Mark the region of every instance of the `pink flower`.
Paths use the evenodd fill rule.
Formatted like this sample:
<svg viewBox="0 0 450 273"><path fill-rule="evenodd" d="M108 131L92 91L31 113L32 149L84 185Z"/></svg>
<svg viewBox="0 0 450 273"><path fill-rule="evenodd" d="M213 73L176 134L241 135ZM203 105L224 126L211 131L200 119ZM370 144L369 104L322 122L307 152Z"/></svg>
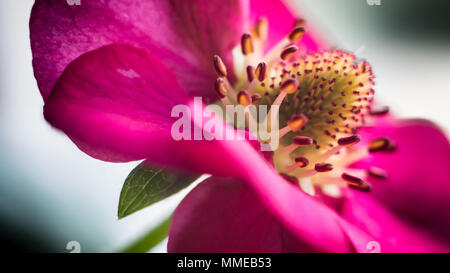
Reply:
<svg viewBox="0 0 450 273"><path fill-rule="evenodd" d="M355 56L343 51L323 51L325 47L302 22L296 22L284 5L277 1L229 1L226 6L216 1L159 1L111 0L106 4L95 1L84 1L81 6L69 6L63 1L36 1L30 22L34 72L45 103L44 115L50 124L67 134L82 151L98 159L115 162L146 159L150 162L213 175L194 189L181 203L174 214L169 236L168 251L257 252L305 252L314 251L345 252L379 250L385 252L448 251L450 247L449 177L450 147L446 136L432 123L416 120L397 120L372 108L374 76L368 63L355 61ZM187 104L195 111L192 96L201 96L208 104L218 99L225 103L280 105L280 147L266 158L258 150L259 142L173 140L170 131L175 118L170 116L174 105ZM235 131L229 125L225 131ZM214 82L219 93L214 92ZM235 89L247 91L235 93Z"/></svg>

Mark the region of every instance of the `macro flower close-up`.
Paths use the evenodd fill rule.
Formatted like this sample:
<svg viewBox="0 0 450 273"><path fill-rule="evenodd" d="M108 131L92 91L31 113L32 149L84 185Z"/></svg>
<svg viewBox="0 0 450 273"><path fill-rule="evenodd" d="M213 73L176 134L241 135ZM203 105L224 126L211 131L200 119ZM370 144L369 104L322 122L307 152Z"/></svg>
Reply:
<svg viewBox="0 0 450 273"><path fill-rule="evenodd" d="M111 168L127 162L137 162L128 177L116 177L124 181L117 209L119 220L184 190L184 195L174 211L159 229L129 248L127 252L138 252L152 248L167 236L167 252L233 253L324 252L366 253L375 252L450 252L450 144L444 127L418 115L412 107L398 115L395 107L390 105L390 93L401 92L378 84L386 74L371 59L361 55L362 49L348 48L325 30L301 5L275 0L221 0L163 1L152 0L68 1L36 0L31 10L29 29L33 72L43 103L43 117L53 130L63 133L75 150L99 161L113 162ZM400 81L403 63L391 64L395 80ZM426 78L424 71L421 77L408 77L411 82L429 81L428 86L438 86ZM367 1L361 1L365 8L377 9Z"/></svg>

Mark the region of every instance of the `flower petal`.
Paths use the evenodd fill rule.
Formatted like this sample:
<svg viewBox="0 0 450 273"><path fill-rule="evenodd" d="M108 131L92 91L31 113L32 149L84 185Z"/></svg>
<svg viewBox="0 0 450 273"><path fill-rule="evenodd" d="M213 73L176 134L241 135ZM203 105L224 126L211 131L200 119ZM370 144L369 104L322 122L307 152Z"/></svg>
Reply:
<svg viewBox="0 0 450 273"><path fill-rule="evenodd" d="M377 199L384 206L390 209L397 215L414 227L425 230L444 243L450 245L450 210L446 209L450 207L450 168L450 145L448 139L438 127L427 121L421 120L390 120L379 121L375 127L370 127L359 130L362 138L370 141L379 137L387 137L397 144L397 149L391 153L374 153L366 159L356 164L355 167L366 168L374 166L384 169L388 175L387 180L378 180L369 178L373 188L370 195Z"/></svg>
<svg viewBox="0 0 450 273"><path fill-rule="evenodd" d="M352 191L347 196L340 214L344 219L373 236L374 240L373 242L377 244L380 252L446 252L450 251L450 246L439 240L431 235L428 230L421 229L416 226L412 225L382 205L369 194L356 191ZM371 243L364 245L360 245L361 248L366 247L367 251L376 250L371 248ZM358 241L354 241L355 245L362 244Z"/></svg>
<svg viewBox="0 0 450 273"><path fill-rule="evenodd" d="M291 10L280 0L250 0L250 15L252 23L256 23L259 17L266 17L269 22L269 33L267 47L269 49L289 34L294 27L297 20L298 19L302 18L298 11ZM297 42L300 48L304 48L306 52L314 52L325 48L325 43L310 26L307 25L306 32L303 36L301 41Z"/></svg>
<svg viewBox="0 0 450 273"><path fill-rule="evenodd" d="M272 215L303 245L316 251L343 252L364 251L365 249L357 248L363 243L373 240L371 236L339 217L333 210L312 197L299 190L298 186L290 184L280 176L269 162L246 141L237 141L227 140L225 141L215 141L214 150L209 151L219 154L222 161L220 165L226 167L220 170L229 172L224 175L246 182L249 187L255 194L267 210ZM215 174L217 170L213 165L217 165L217 159L212 155L206 155L203 161L200 160L190 165L193 167L200 162L202 167L214 171L209 173ZM227 125L224 129L224 136L233 134L234 129ZM354 241L362 243L355 246ZM194 120L195 124L199 124L199 120ZM303 248L294 251L306 251ZM213 135L217 135L216 132L209 132ZM198 210L199 216L203 213Z"/></svg>
<svg viewBox="0 0 450 273"><path fill-rule="evenodd" d="M174 76L159 60L145 50L126 45L114 44L84 54L69 65L56 84L44 107L45 118L54 126L63 131L84 151L92 156L103 160L116 161L132 160L143 158L147 156L155 139L170 138L170 126L172 125L171 110L173 106L187 101L187 97Z"/></svg>
<svg viewBox="0 0 450 273"><path fill-rule="evenodd" d="M168 252L300 252L311 252L315 250L297 239L270 213L253 192L245 183L228 179L211 177L199 185L185 197L174 213L169 235Z"/></svg>
<svg viewBox="0 0 450 273"><path fill-rule="evenodd" d="M213 54L219 54L231 69L231 49L237 44L246 22L248 9L246 1L235 0L228 1L226 5L218 5L218 0L202 1L169 1L111 0L106 3L102 1L85 1L80 5L69 6L65 1L37 1L33 7L30 20L30 34L35 75L42 95L45 101L58 78L69 63L84 53L112 43L123 43L146 48L159 57L176 75L180 83L190 94L212 97L213 92L209 93L215 77L211 62Z"/></svg>

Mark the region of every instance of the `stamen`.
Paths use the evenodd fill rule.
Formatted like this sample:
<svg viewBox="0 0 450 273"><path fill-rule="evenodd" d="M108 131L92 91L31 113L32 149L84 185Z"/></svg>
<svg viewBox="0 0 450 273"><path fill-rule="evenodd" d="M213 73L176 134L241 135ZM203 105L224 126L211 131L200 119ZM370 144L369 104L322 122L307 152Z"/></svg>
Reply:
<svg viewBox="0 0 450 273"><path fill-rule="evenodd" d="M290 129L291 131L296 132L302 128L303 128L306 123L307 123L308 119L304 114L296 114L291 117L291 118L287 123L287 125Z"/></svg>
<svg viewBox="0 0 450 273"><path fill-rule="evenodd" d="M285 127L279 130L279 137L280 139L292 130L291 129L289 126L285 126Z"/></svg>
<svg viewBox="0 0 450 273"><path fill-rule="evenodd" d="M378 179L382 180L387 179L387 173L383 169L376 167L371 166L367 171L367 174L372 177Z"/></svg>
<svg viewBox="0 0 450 273"><path fill-rule="evenodd" d="M255 70L253 66L249 65L246 69L247 73L247 78L249 83L251 83L255 78Z"/></svg>
<svg viewBox="0 0 450 273"><path fill-rule="evenodd" d="M295 162L300 168L304 168L304 167L308 166L309 162L309 160L305 157L297 157L295 158Z"/></svg>
<svg viewBox="0 0 450 273"><path fill-rule="evenodd" d="M219 78L220 77L226 77L227 75L227 69L221 58L217 55L214 55L213 59L214 61L214 67L216 72Z"/></svg>
<svg viewBox="0 0 450 273"><path fill-rule="evenodd" d="M360 136L358 135L353 135L349 137L340 138L338 141L338 144L342 146L351 146L360 142Z"/></svg>
<svg viewBox="0 0 450 273"><path fill-rule="evenodd" d="M241 47L243 55L247 55L253 53L254 51L253 43L251 35L247 33L246 33L242 35L241 42Z"/></svg>
<svg viewBox="0 0 450 273"><path fill-rule="evenodd" d="M369 152L371 153L383 151L390 151L394 149L395 149L395 145L387 138L383 137L374 140L370 142L369 147Z"/></svg>
<svg viewBox="0 0 450 273"><path fill-rule="evenodd" d="M261 100L261 98L262 98L260 94L256 93L255 95L254 93L251 97L252 103L255 103Z"/></svg>
<svg viewBox="0 0 450 273"><path fill-rule="evenodd" d="M217 78L216 82L215 83L215 88L216 92L223 103L225 105L229 105L230 103L230 102L227 96L228 90L227 85L224 80L223 78Z"/></svg>
<svg viewBox="0 0 450 273"><path fill-rule="evenodd" d="M217 78L216 82L215 83L215 88L216 92L220 98L223 98L227 96L227 92L228 90L224 81L222 78Z"/></svg>
<svg viewBox="0 0 450 273"><path fill-rule="evenodd" d="M298 47L294 45L293 45L285 48L280 55L280 57L282 60L286 60L290 58L298 49Z"/></svg>
<svg viewBox="0 0 450 273"><path fill-rule="evenodd" d="M306 23L306 21L304 19L300 18L296 20L295 25L297 27L305 27Z"/></svg>
<svg viewBox="0 0 450 273"><path fill-rule="evenodd" d="M280 93L276 98L272 104L272 105L266 117L266 119L265 123L267 123L268 119L271 115L272 107L275 106L279 106L282 102L288 93L289 94L293 93L296 91L299 84L297 79L293 78L291 78L281 83L280 88Z"/></svg>
<svg viewBox="0 0 450 273"><path fill-rule="evenodd" d="M293 139L293 143L283 148L282 149L281 153L285 156L291 153L296 150L299 146L308 146L312 144L313 144L313 139L303 136L297 136Z"/></svg>
<svg viewBox="0 0 450 273"><path fill-rule="evenodd" d="M332 170L333 170L333 165L329 163L316 163L315 166L315 171L320 172L328 172Z"/></svg>
<svg viewBox="0 0 450 273"><path fill-rule="evenodd" d="M255 71L255 74L259 81L261 82L265 80L267 72L267 67L266 63L262 62L260 63L259 63Z"/></svg>
<svg viewBox="0 0 450 273"><path fill-rule="evenodd" d="M371 185L359 178L348 174L347 173L343 173L341 176L343 180L347 181L346 182L350 187L358 190L367 192L371 190Z"/></svg>
<svg viewBox="0 0 450 273"><path fill-rule="evenodd" d="M285 93L290 94L294 93L297 89L299 84L297 79L293 79L291 78L283 82L280 86L280 92L284 92Z"/></svg>
<svg viewBox="0 0 450 273"><path fill-rule="evenodd" d="M296 157L294 161L295 163L290 165L286 167L284 171L287 173L289 173L293 172L296 168L301 167L299 168L304 168L309 165L309 161L307 158L303 157ZM308 173L310 172L308 171L306 171ZM303 171L304 174L305 172L305 171ZM316 172L315 169L314 172Z"/></svg>
<svg viewBox="0 0 450 273"><path fill-rule="evenodd" d="M268 35L268 21L266 17L260 17L255 27L255 33L257 38L263 41L264 41L267 39Z"/></svg>
<svg viewBox="0 0 450 273"><path fill-rule="evenodd" d="M291 31L291 33L289 35L289 40L292 42L296 42L300 40L304 34L305 33L305 29L302 27L298 27Z"/></svg>
<svg viewBox="0 0 450 273"><path fill-rule="evenodd" d="M247 106L252 104L252 99L247 91L243 90L238 93L237 100L240 105Z"/></svg>
<svg viewBox="0 0 450 273"><path fill-rule="evenodd" d="M387 106L375 106L377 107L372 107L370 111L370 115L377 116L387 114L389 111L389 107Z"/></svg>
<svg viewBox="0 0 450 273"><path fill-rule="evenodd" d="M329 150L323 154L318 158L318 161L323 161L327 159L333 155L339 152L342 148L351 146L357 144L360 140L360 136L358 135L353 135L349 137L340 138L338 141L339 146L334 147Z"/></svg>
<svg viewBox="0 0 450 273"><path fill-rule="evenodd" d="M313 144L313 140L309 137L301 136L297 136L293 138L293 143L299 146L305 146Z"/></svg>

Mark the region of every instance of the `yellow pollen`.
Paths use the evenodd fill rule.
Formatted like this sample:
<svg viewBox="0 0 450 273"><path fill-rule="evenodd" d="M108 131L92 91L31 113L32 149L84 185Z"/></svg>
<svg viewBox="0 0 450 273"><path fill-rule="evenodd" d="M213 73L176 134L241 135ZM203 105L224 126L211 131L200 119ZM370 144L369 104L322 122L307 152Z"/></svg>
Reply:
<svg viewBox="0 0 450 273"><path fill-rule="evenodd" d="M260 17L258 20L258 21L255 28L255 37L262 40L266 40L268 35L268 21L266 17Z"/></svg>
<svg viewBox="0 0 450 273"><path fill-rule="evenodd" d="M284 92L288 94L291 94L295 92L296 91L299 84L297 79L289 79L285 81L280 85L280 92Z"/></svg>
<svg viewBox="0 0 450 273"><path fill-rule="evenodd" d="M291 33L289 35L289 40L292 42L296 42L300 40L304 34L305 33L305 29L302 27L298 27L291 31Z"/></svg>
<svg viewBox="0 0 450 273"><path fill-rule="evenodd" d="M247 106L252 104L252 100L250 96L247 91L242 91L238 93L237 100L240 105Z"/></svg>
<svg viewBox="0 0 450 273"><path fill-rule="evenodd" d="M294 45L290 46L289 46L282 51L280 56L282 60L286 60L293 56L293 55L298 49L298 47Z"/></svg>
<svg viewBox="0 0 450 273"><path fill-rule="evenodd" d="M290 128L292 132L296 132L302 128L306 124L307 120L308 120L306 116L302 114L295 114L297 115L293 115L291 119L287 122L287 124Z"/></svg>
<svg viewBox="0 0 450 273"><path fill-rule="evenodd" d="M260 63L259 63L255 71L255 74L258 79L260 82L264 81L266 77L266 73L267 67L266 63L262 62Z"/></svg>
<svg viewBox="0 0 450 273"><path fill-rule="evenodd" d="M225 65L222 60L218 55L214 55L214 59L213 57L214 63L214 67L216 71L218 77L226 77L227 75L227 70Z"/></svg>
<svg viewBox="0 0 450 273"><path fill-rule="evenodd" d="M241 40L241 46L242 52L245 56L246 55L253 53L254 51L253 43L252 38L250 34L243 34Z"/></svg>

